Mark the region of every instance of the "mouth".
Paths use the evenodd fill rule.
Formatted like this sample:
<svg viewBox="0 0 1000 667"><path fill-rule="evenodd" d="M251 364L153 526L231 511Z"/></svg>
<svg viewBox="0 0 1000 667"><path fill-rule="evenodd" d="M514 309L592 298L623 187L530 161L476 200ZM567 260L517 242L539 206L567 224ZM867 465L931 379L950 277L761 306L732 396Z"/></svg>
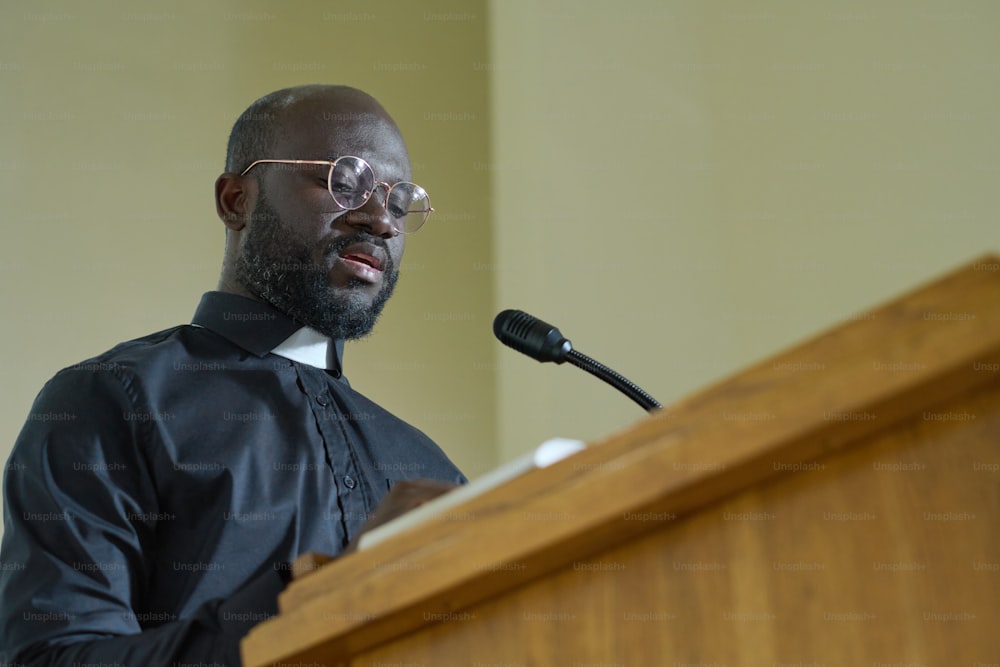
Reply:
<svg viewBox="0 0 1000 667"><path fill-rule="evenodd" d="M340 250L336 254L352 277L360 279L366 282L376 282L381 279L382 274L388 263L387 252L377 245L363 242L352 244Z"/></svg>
<svg viewBox="0 0 1000 667"><path fill-rule="evenodd" d="M380 259L372 255L365 253L352 252L339 254L340 258L345 261L367 266L377 271L382 271L382 263Z"/></svg>

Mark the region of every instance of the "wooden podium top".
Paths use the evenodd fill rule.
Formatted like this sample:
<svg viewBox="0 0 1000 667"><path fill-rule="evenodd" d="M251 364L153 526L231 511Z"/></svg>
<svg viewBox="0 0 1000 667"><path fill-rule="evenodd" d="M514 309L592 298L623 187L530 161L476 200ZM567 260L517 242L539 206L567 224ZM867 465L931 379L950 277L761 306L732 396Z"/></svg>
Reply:
<svg viewBox="0 0 1000 667"><path fill-rule="evenodd" d="M991 255L711 386L550 467L530 472L372 548L337 560L290 584L279 600L281 615L254 628L243 643L244 663L250 667L354 655L455 615L472 605L506 593L609 547L638 539L755 486L842 453L903 421L963 394L1000 383L1000 258Z"/></svg>

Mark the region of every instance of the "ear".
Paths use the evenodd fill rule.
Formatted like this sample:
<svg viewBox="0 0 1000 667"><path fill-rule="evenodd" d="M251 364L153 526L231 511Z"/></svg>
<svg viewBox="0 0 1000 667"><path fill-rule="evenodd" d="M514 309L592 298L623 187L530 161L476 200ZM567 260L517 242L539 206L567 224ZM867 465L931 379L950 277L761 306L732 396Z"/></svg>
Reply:
<svg viewBox="0 0 1000 667"><path fill-rule="evenodd" d="M217 213L227 228L238 231L244 228L255 201L257 184L254 179L247 178L231 172L225 172L218 177L215 184L215 197Z"/></svg>

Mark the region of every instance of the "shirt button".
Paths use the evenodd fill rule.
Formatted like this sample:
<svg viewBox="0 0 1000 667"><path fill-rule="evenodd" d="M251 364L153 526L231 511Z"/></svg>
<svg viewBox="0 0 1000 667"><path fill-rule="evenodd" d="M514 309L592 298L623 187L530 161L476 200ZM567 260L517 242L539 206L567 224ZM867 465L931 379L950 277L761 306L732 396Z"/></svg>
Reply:
<svg viewBox="0 0 1000 667"><path fill-rule="evenodd" d="M330 405L330 397L325 394L320 394L316 399L317 403L321 406L325 407Z"/></svg>
<svg viewBox="0 0 1000 667"><path fill-rule="evenodd" d="M344 482L347 488L351 489L355 488L356 484L355 480L350 476L344 476Z"/></svg>

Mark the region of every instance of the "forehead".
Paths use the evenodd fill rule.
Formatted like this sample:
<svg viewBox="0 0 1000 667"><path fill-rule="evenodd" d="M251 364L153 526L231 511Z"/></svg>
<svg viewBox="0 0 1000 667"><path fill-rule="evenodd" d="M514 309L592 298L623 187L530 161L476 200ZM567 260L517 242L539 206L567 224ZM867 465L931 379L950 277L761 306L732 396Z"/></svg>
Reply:
<svg viewBox="0 0 1000 667"><path fill-rule="evenodd" d="M410 179L410 165L404 141L394 123L377 110L307 100L285 111L280 120L273 153L278 159L309 159L332 160L343 155L359 156L370 163L378 179L392 182Z"/></svg>

